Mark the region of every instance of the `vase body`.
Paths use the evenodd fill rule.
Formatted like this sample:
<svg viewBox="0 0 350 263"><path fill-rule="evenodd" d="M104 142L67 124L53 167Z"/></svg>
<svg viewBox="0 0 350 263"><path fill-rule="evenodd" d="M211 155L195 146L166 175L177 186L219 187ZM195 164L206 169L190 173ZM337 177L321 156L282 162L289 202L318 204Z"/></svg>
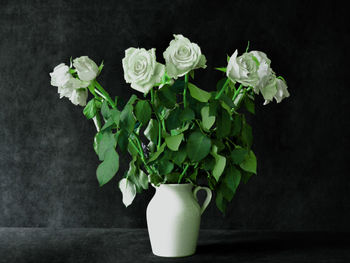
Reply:
<svg viewBox="0 0 350 263"><path fill-rule="evenodd" d="M182 257L191 255L195 253L200 225L201 214L210 201L211 193L209 189L203 189L207 191L207 199L204 203L202 209L197 201L196 195L197 191L192 191L193 186L190 184L163 184L156 188L156 193L148 205L146 214L147 218L147 223L150 240L153 254L165 257ZM200 190L204 188L198 189L194 190ZM210 198L208 192L210 192Z"/></svg>

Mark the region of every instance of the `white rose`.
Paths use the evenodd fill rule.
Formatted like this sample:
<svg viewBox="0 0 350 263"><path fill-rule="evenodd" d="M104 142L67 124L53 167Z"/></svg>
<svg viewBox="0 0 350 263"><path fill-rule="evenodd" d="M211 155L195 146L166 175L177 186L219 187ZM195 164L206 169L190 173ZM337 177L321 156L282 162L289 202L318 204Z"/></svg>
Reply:
<svg viewBox="0 0 350 263"><path fill-rule="evenodd" d="M266 101L271 101L276 94L277 92L277 80L275 75L274 74L270 74L263 77L259 83L259 85L258 87L265 100L265 104L267 104Z"/></svg>
<svg viewBox="0 0 350 263"><path fill-rule="evenodd" d="M85 81L90 81L96 78L96 77L98 73L98 67L95 62L86 56L82 56L78 58L75 58L73 61L73 66L76 68L79 79Z"/></svg>
<svg viewBox="0 0 350 263"><path fill-rule="evenodd" d="M270 66L271 62L270 58L269 60L266 54L260 51L252 51L248 53L254 55L253 59L258 62L258 65L257 74L260 82L265 76L267 76L274 73L273 72ZM259 94L259 89L256 87L260 84L257 84L257 85L253 87L255 93L258 94Z"/></svg>
<svg viewBox="0 0 350 263"><path fill-rule="evenodd" d="M164 58L166 62L166 70L168 75L173 78L177 78L183 76L189 72L194 69L201 68L206 68L206 59L204 55L202 55L200 47L196 44L190 42L190 40L181 35L174 35L175 39L171 41L169 46L163 54Z"/></svg>
<svg viewBox="0 0 350 263"><path fill-rule="evenodd" d="M49 74L51 77L51 84L52 86L61 87L65 85L70 79L71 78L71 74L69 72L69 67L63 63L61 63L54 68L53 72L49 73Z"/></svg>
<svg viewBox="0 0 350 263"><path fill-rule="evenodd" d="M88 92L86 88L82 88L78 89L74 89L72 92L71 97L70 95L69 99L74 105L86 106L87 96L88 98Z"/></svg>
<svg viewBox="0 0 350 263"><path fill-rule="evenodd" d="M128 48L125 52L125 56L122 61L123 68L125 81L128 83L131 83L131 87L136 90L145 94L147 94L152 87L156 84L161 82L162 77L165 72L165 67L161 64L156 61L155 50L154 48L147 51L143 48Z"/></svg>
<svg viewBox="0 0 350 263"><path fill-rule="evenodd" d="M58 92L61 98L66 97L71 100L72 104L78 105L85 106L88 93L86 88L88 84L87 82L76 79L69 73L69 67L62 63L54 68L54 72L50 73L51 79L51 85L58 87Z"/></svg>
<svg viewBox="0 0 350 263"><path fill-rule="evenodd" d="M285 81L281 79L277 78L276 80L277 84L277 92L274 97L276 99L277 103L279 103L285 98L289 97L290 95L287 88L288 88Z"/></svg>

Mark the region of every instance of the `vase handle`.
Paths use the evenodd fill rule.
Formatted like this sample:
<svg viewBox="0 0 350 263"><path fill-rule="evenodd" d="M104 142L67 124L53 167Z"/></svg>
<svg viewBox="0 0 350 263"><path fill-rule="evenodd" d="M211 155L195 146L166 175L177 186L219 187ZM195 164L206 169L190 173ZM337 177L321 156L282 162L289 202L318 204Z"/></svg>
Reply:
<svg viewBox="0 0 350 263"><path fill-rule="evenodd" d="M203 213L209 204L211 200L212 196L212 194L211 190L207 187L204 187L198 186L193 190L193 194L195 198L197 201L198 203L197 192L201 190L205 190L207 195L205 201L204 201L202 206L201 209L201 214L203 214Z"/></svg>

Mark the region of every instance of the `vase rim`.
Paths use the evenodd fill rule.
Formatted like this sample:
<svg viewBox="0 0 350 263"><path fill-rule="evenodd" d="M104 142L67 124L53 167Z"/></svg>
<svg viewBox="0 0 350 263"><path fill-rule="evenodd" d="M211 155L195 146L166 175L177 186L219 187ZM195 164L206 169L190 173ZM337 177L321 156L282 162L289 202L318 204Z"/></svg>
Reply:
<svg viewBox="0 0 350 263"><path fill-rule="evenodd" d="M183 187L194 186L190 183L183 183L179 184L176 183L172 184L160 184L159 186L155 186L152 184L156 189L162 187L162 186L165 187Z"/></svg>

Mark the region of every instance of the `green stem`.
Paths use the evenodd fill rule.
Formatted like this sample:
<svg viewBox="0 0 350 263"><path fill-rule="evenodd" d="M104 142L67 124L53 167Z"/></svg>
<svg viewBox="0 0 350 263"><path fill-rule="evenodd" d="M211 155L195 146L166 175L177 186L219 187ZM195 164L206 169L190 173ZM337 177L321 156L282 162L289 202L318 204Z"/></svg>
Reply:
<svg viewBox="0 0 350 263"><path fill-rule="evenodd" d="M141 160L143 163L148 173L153 173L152 169L149 167L145 160L145 158L143 153L142 146L141 149L138 148L132 140L133 139L129 138L129 141L136 151L137 151L141 158ZM139 143L139 141L137 137L135 136L137 139L138 145Z"/></svg>
<svg viewBox="0 0 350 263"><path fill-rule="evenodd" d="M225 90L227 86L228 85L230 80L229 79L228 77L223 86L217 95L216 95L215 99L219 99L222 94Z"/></svg>
<svg viewBox="0 0 350 263"><path fill-rule="evenodd" d="M184 108L188 107L187 106L186 94L187 94L188 78L188 74L189 73L185 74L185 82L183 96Z"/></svg>
<svg viewBox="0 0 350 263"><path fill-rule="evenodd" d="M235 92L233 97L232 100L234 102L236 98L239 94L243 86L241 83L240 85L236 92Z"/></svg>
<svg viewBox="0 0 350 263"><path fill-rule="evenodd" d="M151 104L154 105L154 93L153 86L150 91L151 95Z"/></svg>
<svg viewBox="0 0 350 263"><path fill-rule="evenodd" d="M112 108L116 108L116 105L115 104L109 95L97 81L95 80L94 82L97 89L105 96L107 101L108 101Z"/></svg>
<svg viewBox="0 0 350 263"><path fill-rule="evenodd" d="M184 175L189 167L189 163L188 165L187 163L183 171L180 175L178 181L178 185L180 183Z"/></svg>

